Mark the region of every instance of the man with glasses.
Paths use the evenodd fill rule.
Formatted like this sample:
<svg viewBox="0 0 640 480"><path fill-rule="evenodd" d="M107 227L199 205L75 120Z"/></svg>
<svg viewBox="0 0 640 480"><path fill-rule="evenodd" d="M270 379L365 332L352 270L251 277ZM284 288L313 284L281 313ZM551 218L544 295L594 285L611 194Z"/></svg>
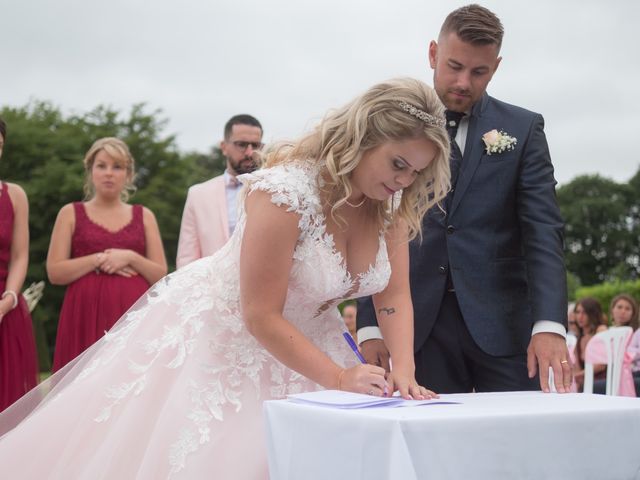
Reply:
<svg viewBox="0 0 640 480"><path fill-rule="evenodd" d="M224 138L219 145L226 160L226 169L223 174L189 188L182 218L177 254L176 265L179 268L193 261L213 254L225 244L234 230L237 219L237 196L241 185L236 176L251 172L257 168L254 153L262 148L262 127L259 121L251 115L241 114L232 117L225 125Z"/></svg>

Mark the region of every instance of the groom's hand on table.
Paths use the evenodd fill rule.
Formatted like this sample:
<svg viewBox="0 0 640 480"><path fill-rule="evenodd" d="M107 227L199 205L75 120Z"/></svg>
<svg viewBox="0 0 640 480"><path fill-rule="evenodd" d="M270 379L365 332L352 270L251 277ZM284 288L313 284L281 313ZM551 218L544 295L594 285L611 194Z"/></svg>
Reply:
<svg viewBox="0 0 640 480"><path fill-rule="evenodd" d="M427 400L434 399L439 397L436 393L419 385L415 379L414 375L397 371L394 371L387 375L387 381L392 392L398 391L401 397L407 400Z"/></svg>
<svg viewBox="0 0 640 480"><path fill-rule="evenodd" d="M360 344L360 350L367 363L382 367L386 373L390 373L389 353L382 339L369 339Z"/></svg>
<svg viewBox="0 0 640 480"><path fill-rule="evenodd" d="M572 377L571 366L565 338L555 333L541 332L532 336L527 352L527 362L529 378L533 378L538 370L540 375L540 385L543 392L550 392L549 379L549 366L553 371L555 389L560 393L566 393L570 392Z"/></svg>

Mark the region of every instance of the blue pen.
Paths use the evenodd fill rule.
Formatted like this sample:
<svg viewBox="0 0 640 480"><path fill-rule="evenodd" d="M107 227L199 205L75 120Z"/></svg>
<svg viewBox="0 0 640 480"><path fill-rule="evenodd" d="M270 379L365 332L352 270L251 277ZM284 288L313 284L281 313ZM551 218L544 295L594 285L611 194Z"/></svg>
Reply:
<svg viewBox="0 0 640 480"><path fill-rule="evenodd" d="M351 336L348 332L344 332L343 335L345 339L356 356L362 364L366 364L366 362L364 358L359 351L357 346L355 342Z"/></svg>

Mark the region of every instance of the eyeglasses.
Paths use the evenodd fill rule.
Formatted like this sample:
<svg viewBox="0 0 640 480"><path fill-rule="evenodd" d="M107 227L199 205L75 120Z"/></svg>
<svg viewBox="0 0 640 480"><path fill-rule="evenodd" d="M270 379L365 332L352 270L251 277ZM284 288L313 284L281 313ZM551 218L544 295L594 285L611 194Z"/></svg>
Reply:
<svg viewBox="0 0 640 480"><path fill-rule="evenodd" d="M253 150L261 150L264 145L263 143L259 142L236 141L232 141L233 145L238 149L245 152L250 145Z"/></svg>

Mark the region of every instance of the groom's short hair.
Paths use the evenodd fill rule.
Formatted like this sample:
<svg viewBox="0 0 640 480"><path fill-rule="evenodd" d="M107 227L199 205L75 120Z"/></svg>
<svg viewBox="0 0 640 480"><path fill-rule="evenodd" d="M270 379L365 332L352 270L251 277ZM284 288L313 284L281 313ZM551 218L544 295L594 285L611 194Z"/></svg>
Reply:
<svg viewBox="0 0 640 480"><path fill-rule="evenodd" d="M477 45L482 45L495 44L499 51L501 46L504 33L504 29L500 20L495 14L486 8L476 4L471 4L457 9L450 13L445 20L441 28L440 34L441 36L452 32L456 34L462 41Z"/></svg>

